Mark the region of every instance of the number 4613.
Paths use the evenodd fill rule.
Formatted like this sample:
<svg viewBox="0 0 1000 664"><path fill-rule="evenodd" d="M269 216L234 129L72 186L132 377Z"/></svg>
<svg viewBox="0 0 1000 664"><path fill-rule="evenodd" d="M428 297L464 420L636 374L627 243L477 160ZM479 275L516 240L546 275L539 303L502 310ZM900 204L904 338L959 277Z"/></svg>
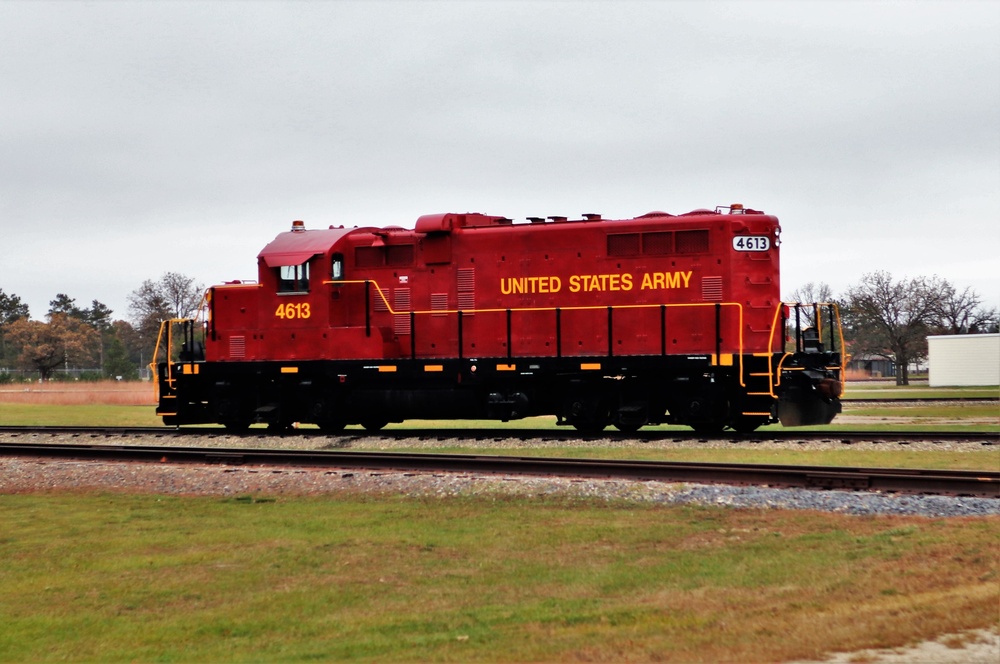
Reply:
<svg viewBox="0 0 1000 664"><path fill-rule="evenodd" d="M286 303L278 306L275 312L275 316L282 319L308 319L311 314L310 303Z"/></svg>

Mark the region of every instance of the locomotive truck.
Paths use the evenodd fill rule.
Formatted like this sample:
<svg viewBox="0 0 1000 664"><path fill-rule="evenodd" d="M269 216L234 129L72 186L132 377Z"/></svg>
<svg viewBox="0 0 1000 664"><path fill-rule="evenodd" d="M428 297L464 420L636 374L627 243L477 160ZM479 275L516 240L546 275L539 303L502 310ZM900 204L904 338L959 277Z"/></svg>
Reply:
<svg viewBox="0 0 1000 664"><path fill-rule="evenodd" d="M612 425L625 432L660 423L684 424L709 434L728 428L744 433L775 421L787 426L829 423L840 410L844 355L838 311L833 303L795 304L781 302L779 276L780 225L776 217L738 205L674 215L656 211L630 219L530 217L524 222L477 213L431 214L418 218L414 227L332 227L312 230L297 220L257 254L257 280L228 282L208 288L197 317L163 322L155 364L159 394L157 413L167 425L218 423L235 432L260 422L280 431L299 423L312 423L331 433L355 423L372 430L408 419L514 419L545 414L587 433Z"/></svg>

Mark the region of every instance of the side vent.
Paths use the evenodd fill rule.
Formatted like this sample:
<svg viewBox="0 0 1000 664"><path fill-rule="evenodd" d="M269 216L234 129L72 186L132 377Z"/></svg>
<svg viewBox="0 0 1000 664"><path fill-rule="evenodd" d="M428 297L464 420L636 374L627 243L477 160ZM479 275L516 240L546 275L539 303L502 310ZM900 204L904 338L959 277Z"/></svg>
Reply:
<svg viewBox="0 0 1000 664"><path fill-rule="evenodd" d="M674 232L650 232L642 234L642 250L644 254L651 255L668 255L674 253Z"/></svg>
<svg viewBox="0 0 1000 664"><path fill-rule="evenodd" d="M705 253L709 251L709 230L689 230L676 232L676 253L682 254Z"/></svg>
<svg viewBox="0 0 1000 664"><path fill-rule="evenodd" d="M461 268L457 270L457 291L458 309L469 315L475 310L475 268Z"/></svg>
<svg viewBox="0 0 1000 664"><path fill-rule="evenodd" d="M444 312L448 307L448 293L432 293L430 297L431 309L433 311L440 311L443 313L434 313L433 316L446 316Z"/></svg>
<svg viewBox="0 0 1000 664"><path fill-rule="evenodd" d="M702 277L702 300L712 302L721 302L723 298L723 288L721 276Z"/></svg>
<svg viewBox="0 0 1000 664"><path fill-rule="evenodd" d="M390 292L384 289L380 292L376 287L372 286L371 291L372 303L372 307L375 312L386 312L390 309L387 305L386 299L390 297Z"/></svg>
<svg viewBox="0 0 1000 664"><path fill-rule="evenodd" d="M397 335L407 335L411 334L411 321L410 317L411 301L410 288L399 288L394 290L393 295L393 308L397 313L393 316L394 320L394 333Z"/></svg>
<svg viewBox="0 0 1000 664"><path fill-rule="evenodd" d="M229 356L233 359L243 359L245 356L245 336L233 336L229 337Z"/></svg>
<svg viewBox="0 0 1000 664"><path fill-rule="evenodd" d="M638 256L640 253L640 236L637 232L627 234L609 234L607 237L607 254L610 256Z"/></svg>

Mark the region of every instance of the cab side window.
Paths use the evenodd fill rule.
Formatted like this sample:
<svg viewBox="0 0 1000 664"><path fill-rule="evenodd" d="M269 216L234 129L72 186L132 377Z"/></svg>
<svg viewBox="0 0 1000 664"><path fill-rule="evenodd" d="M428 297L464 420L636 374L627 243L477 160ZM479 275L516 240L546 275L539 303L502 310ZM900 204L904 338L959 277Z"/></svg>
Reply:
<svg viewBox="0 0 1000 664"><path fill-rule="evenodd" d="M278 289L278 293L304 293L309 291L309 261L299 265L281 266L278 268L279 272Z"/></svg>
<svg viewBox="0 0 1000 664"><path fill-rule="evenodd" d="M331 279L335 281L342 280L344 277L344 258L342 253L333 253L331 260Z"/></svg>

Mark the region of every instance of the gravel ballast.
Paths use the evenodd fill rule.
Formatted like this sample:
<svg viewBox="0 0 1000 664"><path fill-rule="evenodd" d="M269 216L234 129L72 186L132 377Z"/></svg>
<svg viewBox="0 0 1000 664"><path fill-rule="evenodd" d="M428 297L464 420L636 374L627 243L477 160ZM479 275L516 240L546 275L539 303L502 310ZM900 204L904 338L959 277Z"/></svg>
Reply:
<svg viewBox="0 0 1000 664"><path fill-rule="evenodd" d="M0 458L0 493L81 490L139 491L162 494L242 496L307 495L335 494L339 492L408 495L427 497L474 496L564 497L578 499L668 504L696 504L748 509L803 509L862 515L880 514L937 517L1000 515L1000 500L964 497L922 496L826 490L786 489L603 479L589 479L454 472L386 471L179 464L117 463L67 460ZM459 439L395 439L359 436L283 436L235 437L215 433L202 437L153 438L156 445L270 449L321 449L325 448L374 450L427 449L455 446L497 449L641 445L645 450L660 446L735 447L733 441L670 441L637 443L626 439L591 441L529 441L501 438L478 441ZM0 435L0 442L36 442L91 444L151 444L150 439L117 437L97 439L69 435ZM756 449L843 446L837 440L824 441L778 441L749 443ZM907 449L959 450L982 449L979 445L915 440ZM854 448L888 449L891 444L857 443Z"/></svg>

